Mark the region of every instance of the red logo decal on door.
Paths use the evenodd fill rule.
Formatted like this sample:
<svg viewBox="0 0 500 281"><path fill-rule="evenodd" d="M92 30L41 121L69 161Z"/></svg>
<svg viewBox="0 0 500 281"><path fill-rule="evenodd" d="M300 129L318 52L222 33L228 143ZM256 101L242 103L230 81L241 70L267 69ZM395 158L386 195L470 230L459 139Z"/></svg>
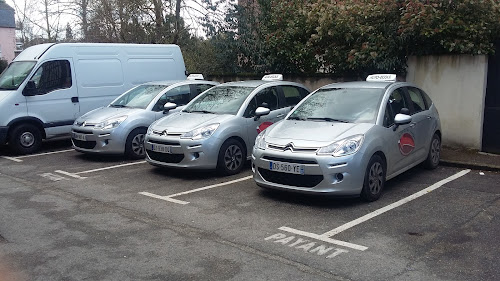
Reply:
<svg viewBox="0 0 500 281"><path fill-rule="evenodd" d="M257 132L259 133L263 131L274 123L270 122L264 122L260 124L257 128Z"/></svg>
<svg viewBox="0 0 500 281"><path fill-rule="evenodd" d="M402 155L406 156L408 155L414 150L415 146L414 140L412 136L408 133L406 133L401 136L401 137L398 144L399 145L399 149Z"/></svg>

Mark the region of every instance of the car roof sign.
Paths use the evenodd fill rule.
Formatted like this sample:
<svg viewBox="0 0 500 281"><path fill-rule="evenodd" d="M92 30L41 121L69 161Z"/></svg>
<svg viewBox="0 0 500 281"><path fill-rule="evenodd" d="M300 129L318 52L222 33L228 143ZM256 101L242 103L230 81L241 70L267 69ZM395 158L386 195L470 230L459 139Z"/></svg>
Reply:
<svg viewBox="0 0 500 281"><path fill-rule="evenodd" d="M187 80L204 80L204 78L202 74L190 74L187 78Z"/></svg>
<svg viewBox="0 0 500 281"><path fill-rule="evenodd" d="M366 81L371 82L396 82L396 74L372 74L374 75L369 75L366 79Z"/></svg>
<svg viewBox="0 0 500 281"><path fill-rule="evenodd" d="M270 74L263 76L262 80L265 81L282 81L283 79L283 75L281 74Z"/></svg>

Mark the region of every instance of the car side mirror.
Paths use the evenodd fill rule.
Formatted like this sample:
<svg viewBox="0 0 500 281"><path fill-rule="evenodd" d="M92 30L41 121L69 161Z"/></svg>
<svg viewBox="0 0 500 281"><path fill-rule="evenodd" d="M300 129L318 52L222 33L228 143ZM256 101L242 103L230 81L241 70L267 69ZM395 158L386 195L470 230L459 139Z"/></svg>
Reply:
<svg viewBox="0 0 500 281"><path fill-rule="evenodd" d="M255 112L255 115L254 120L257 120L262 116L268 115L270 113L270 109L265 107L258 107Z"/></svg>
<svg viewBox="0 0 500 281"><path fill-rule="evenodd" d="M395 125L393 130L395 131L399 125L404 125L408 124L412 122L412 117L409 115L400 113L395 116L394 121Z"/></svg>
<svg viewBox="0 0 500 281"><path fill-rule="evenodd" d="M164 108L163 113L165 114L169 112L171 110L177 108L177 104L169 102L167 102L164 106Z"/></svg>
<svg viewBox="0 0 500 281"><path fill-rule="evenodd" d="M38 90L37 90L35 82L33 80L29 80L31 81L28 81L25 87L22 92L23 96L34 96L38 94Z"/></svg>

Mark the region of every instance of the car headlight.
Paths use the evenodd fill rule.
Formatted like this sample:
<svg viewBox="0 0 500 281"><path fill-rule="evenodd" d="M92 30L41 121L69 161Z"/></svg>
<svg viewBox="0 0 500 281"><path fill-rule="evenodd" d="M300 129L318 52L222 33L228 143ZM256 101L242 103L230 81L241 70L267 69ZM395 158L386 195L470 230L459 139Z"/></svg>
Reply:
<svg viewBox="0 0 500 281"><path fill-rule="evenodd" d="M119 126L127 117L128 116L119 116L121 117L117 117L109 119L95 125L94 128L97 129L102 129L104 130L109 129L113 129Z"/></svg>
<svg viewBox="0 0 500 281"><path fill-rule="evenodd" d="M182 139L188 139L197 140L207 138L211 136L216 130L219 126L219 123L213 123L215 124L211 124L204 127L198 128L186 133L181 136Z"/></svg>
<svg viewBox="0 0 500 281"><path fill-rule="evenodd" d="M364 139L364 135L355 135L338 141L337 141L327 146L320 148L317 153L319 155L332 155L338 157L353 154L357 152L360 148Z"/></svg>
<svg viewBox="0 0 500 281"><path fill-rule="evenodd" d="M78 119L74 121L73 125L77 125L78 121Z"/></svg>
<svg viewBox="0 0 500 281"><path fill-rule="evenodd" d="M267 145L266 141L265 140L265 135L263 130L256 138L255 143L255 147L258 149L265 150Z"/></svg>

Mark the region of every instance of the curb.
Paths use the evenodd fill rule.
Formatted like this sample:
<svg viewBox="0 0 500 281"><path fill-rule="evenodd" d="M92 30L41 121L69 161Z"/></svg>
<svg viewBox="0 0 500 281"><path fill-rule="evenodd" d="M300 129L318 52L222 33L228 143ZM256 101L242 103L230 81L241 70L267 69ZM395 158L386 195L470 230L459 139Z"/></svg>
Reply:
<svg viewBox="0 0 500 281"><path fill-rule="evenodd" d="M483 164L474 163L448 160L441 159L440 161L440 165L447 166L451 167L466 168L477 170L491 171L496 172L500 172L500 166Z"/></svg>

